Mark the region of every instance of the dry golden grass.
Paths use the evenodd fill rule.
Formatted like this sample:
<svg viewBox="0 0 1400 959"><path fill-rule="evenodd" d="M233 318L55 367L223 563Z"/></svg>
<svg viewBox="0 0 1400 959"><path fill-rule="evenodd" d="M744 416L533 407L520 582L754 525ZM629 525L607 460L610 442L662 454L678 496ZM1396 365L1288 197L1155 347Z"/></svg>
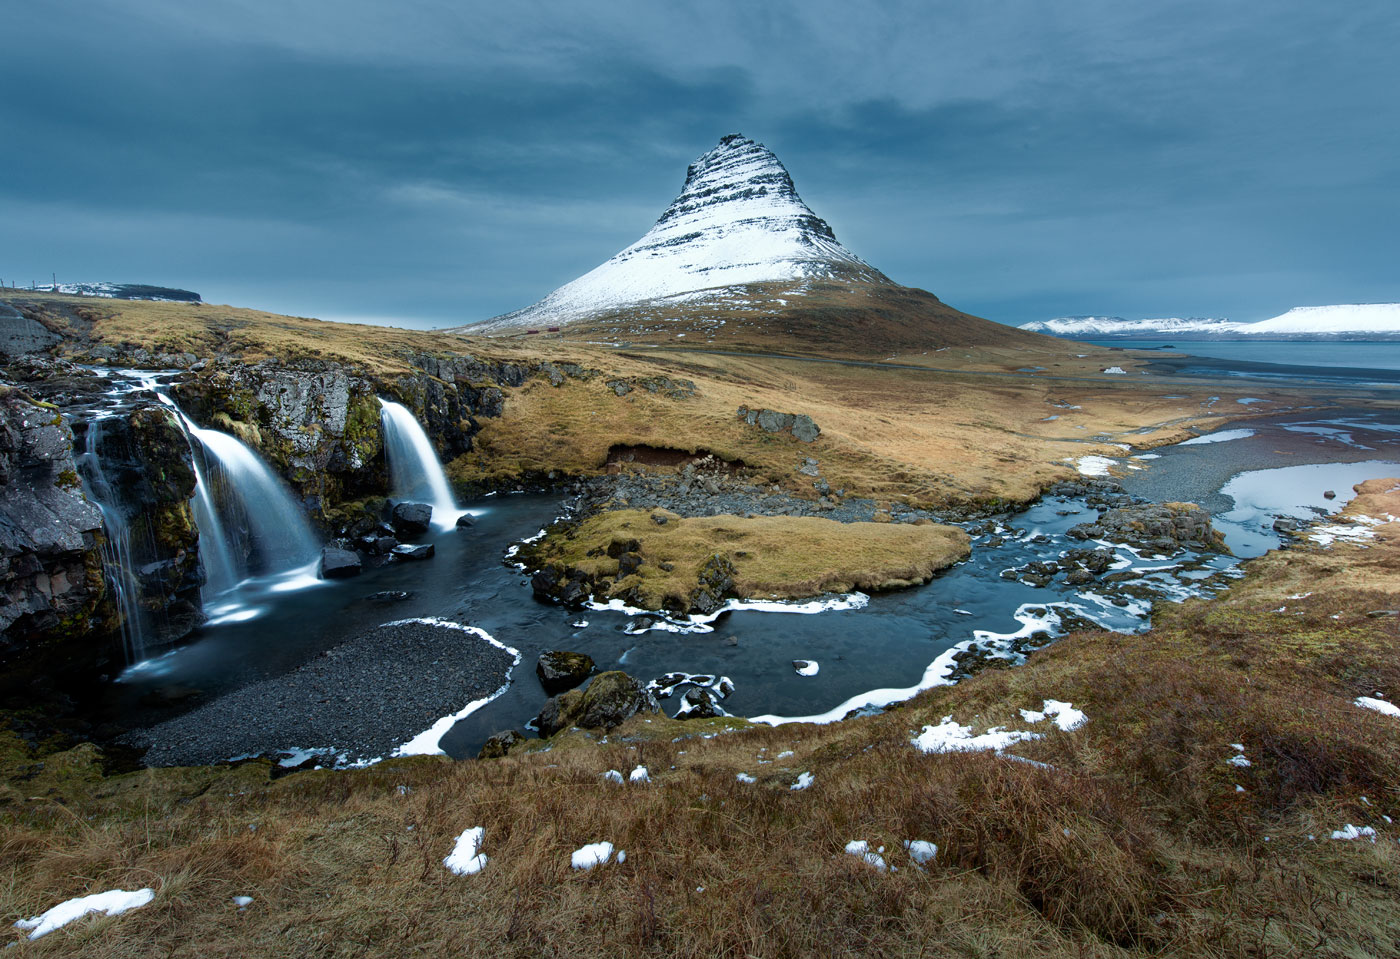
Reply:
<svg viewBox="0 0 1400 959"><path fill-rule="evenodd" d="M272 782L258 763L227 770L162 770L97 780L89 753L9 758L0 815L6 921L35 914L67 897L110 888L155 887L154 903L116 919L87 919L17 951L15 955L158 956L812 956L1390 956L1400 951L1399 828L1382 817L1400 818L1400 721L1353 705L1355 695L1400 696L1396 617L1366 615L1393 606L1400 582L1400 541L1386 534L1370 547L1298 548L1251 561L1248 577L1219 598L1160 610L1156 629L1140 636L1081 633L1037 652L1024 667L988 671L879 715L828 726L763 727L701 738L714 724L640 718L589 746L571 733L555 749L486 762L394 760L363 771L300 773ZM1072 733L1054 729L1011 750L1044 768L985 753L922 755L909 740L945 715L975 727L1027 728L1018 712L1051 698L1074 702L1090 719ZM481 825L490 862L478 876L455 877L441 867L457 833ZM627 861L582 873L568 868L570 851L600 839L627 851ZM881 872L842 850L851 839L867 839L899 871ZM907 838L937 842L937 861L920 871L901 850ZM600 774L643 764L652 772L652 785L610 785ZM1400 494L1375 485L1362 506L1400 515ZM1345 823L1375 826L1378 842L1329 840ZM816 777L808 790L789 789L801 771ZM246 912L232 905L232 895L254 896ZM1240 742L1251 766L1230 764Z"/></svg>
<svg viewBox="0 0 1400 959"><path fill-rule="evenodd" d="M535 376L518 388L505 387L504 416L483 421L472 451L451 466L455 480L486 484L601 471L615 443L707 450L752 466L762 479L810 495L812 482L794 472L805 455L817 456L830 486L858 495L929 505L1027 501L1048 483L1073 473L1067 462L1085 454L1121 454L1114 442L1147 447L1185 438L1187 426L1199 430L1306 401L1289 390L1250 388L1263 402L1239 408L1230 384L1190 383L1168 377L1100 374L1110 364L1134 371L1139 364L1129 355L1000 328L988 343L983 323L942 305L946 321L911 328L948 339L953 345L916 350L901 339L846 335L845 342L880 348L862 366L818 355L785 358L699 352L672 338L663 346L619 350L553 335L481 338L289 317L226 306L110 300L16 291L5 296L73 338L64 348L76 356L96 345L211 356L345 363L386 384L411 371L409 356L459 353L519 363L572 362L603 374L590 380L568 379L558 388ZM810 415L823 434L811 447L743 425L734 414L741 405ZM620 398L606 385L611 378L683 377L697 383L698 396L677 400L639 388ZM844 308L790 316L790 323L839 330ZM768 341L743 339L705 348L751 349ZM799 350L802 340L778 333L777 346Z"/></svg>
<svg viewBox="0 0 1400 959"><path fill-rule="evenodd" d="M683 608L685 598L695 589L701 569L713 556L722 556L734 565L734 592L742 598L802 599L828 592L892 589L927 582L936 572L969 555L968 535L954 526L843 522L813 517L738 517L729 515L683 518L669 512L626 509L598 514L546 538L534 552L536 563L556 563L588 573L595 581L603 576L614 580L610 596L637 589L645 609L667 609L673 599ZM617 580L619 559L607 555L611 543L637 540L643 564L635 573ZM662 526L654 522L654 514L667 520Z"/></svg>

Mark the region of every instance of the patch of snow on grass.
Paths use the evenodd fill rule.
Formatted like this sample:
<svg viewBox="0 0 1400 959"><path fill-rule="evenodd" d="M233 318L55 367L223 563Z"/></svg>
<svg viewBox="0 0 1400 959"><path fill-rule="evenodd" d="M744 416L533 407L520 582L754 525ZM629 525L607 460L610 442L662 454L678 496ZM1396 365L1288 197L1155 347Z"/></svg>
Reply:
<svg viewBox="0 0 1400 959"><path fill-rule="evenodd" d="M1069 703L1055 700L1045 700L1041 711L1036 711L1024 709L1020 710L1021 715L1027 722L1034 723L1042 721L1047 717L1053 717L1055 723L1062 731L1072 731L1087 722L1087 716L1081 711Z"/></svg>
<svg viewBox="0 0 1400 959"><path fill-rule="evenodd" d="M479 851L484 837L484 827L479 826L466 829L457 839L453 850L442 862L448 870L457 875L470 875L481 871L488 862L488 857Z"/></svg>
<svg viewBox="0 0 1400 959"><path fill-rule="evenodd" d="M803 790L811 786L814 781L814 777L812 773L808 772L802 772L798 777L797 781L792 784L789 788L793 791Z"/></svg>
<svg viewBox="0 0 1400 959"><path fill-rule="evenodd" d="M1105 374L1122 375L1127 375L1125 370L1119 366L1111 366L1100 371Z"/></svg>
<svg viewBox="0 0 1400 959"><path fill-rule="evenodd" d="M934 860L938 851L938 846L934 843L922 840L905 840L903 844L913 862L920 866L928 864Z"/></svg>
<svg viewBox="0 0 1400 959"><path fill-rule="evenodd" d="M1369 826L1357 827L1351 824L1346 824L1343 829L1333 831L1330 839L1348 841L1363 838L1368 838L1374 843L1376 832L1374 828Z"/></svg>
<svg viewBox="0 0 1400 959"><path fill-rule="evenodd" d="M748 784L756 783L756 777L743 772L741 772L736 774L737 781Z"/></svg>
<svg viewBox="0 0 1400 959"><path fill-rule="evenodd" d="M15 921L14 927L29 933L28 938L34 940L54 931L83 916L96 912L112 916L146 905L154 898L154 890L149 887L130 892L118 889L71 899L57 905L38 916Z"/></svg>
<svg viewBox="0 0 1400 959"><path fill-rule="evenodd" d="M861 858L865 862L881 871L888 871L888 865L881 854L884 850L883 845L874 851L870 851L869 842L862 840L853 840L845 845L845 853Z"/></svg>
<svg viewBox="0 0 1400 959"><path fill-rule="evenodd" d="M1075 464L1079 474L1087 476L1108 476L1110 467L1116 465L1116 461L1107 457L1090 455L1079 458Z"/></svg>
<svg viewBox="0 0 1400 959"><path fill-rule="evenodd" d="M1357 706L1373 710L1389 716L1400 718L1400 708L1394 704L1385 700L1371 697L1361 696L1354 701Z"/></svg>
<svg viewBox="0 0 1400 959"><path fill-rule="evenodd" d="M1318 544L1326 547L1338 542L1357 544L1376 539L1376 534L1371 527L1383 524L1381 520L1365 516L1357 516L1353 525L1336 524L1313 527L1305 534L1307 538Z"/></svg>
<svg viewBox="0 0 1400 959"><path fill-rule="evenodd" d="M603 774L602 778L606 781L612 782L620 784L624 782L621 772L617 770L610 769Z"/></svg>
<svg viewBox="0 0 1400 959"><path fill-rule="evenodd" d="M638 765L629 775L629 782L636 784L645 784L651 781L648 770L645 766Z"/></svg>
<svg viewBox="0 0 1400 959"><path fill-rule="evenodd" d="M925 753L937 753L1000 750L1018 742L1042 738L1040 734L1026 731L1004 730L1000 727L993 727L983 734L974 736L971 727L956 723L951 716L946 716L938 726L925 725L923 731L912 739L911 743Z"/></svg>
<svg viewBox="0 0 1400 959"><path fill-rule="evenodd" d="M614 849L613 843L604 841L587 844L573 852L571 856L571 865L573 869L589 870L599 865L607 863L612 856Z"/></svg>

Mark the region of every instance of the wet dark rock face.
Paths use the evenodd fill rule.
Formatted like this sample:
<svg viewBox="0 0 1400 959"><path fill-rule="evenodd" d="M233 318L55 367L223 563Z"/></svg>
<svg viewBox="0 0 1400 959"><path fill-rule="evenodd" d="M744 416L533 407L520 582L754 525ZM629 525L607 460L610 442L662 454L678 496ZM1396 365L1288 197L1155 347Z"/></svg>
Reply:
<svg viewBox="0 0 1400 959"><path fill-rule="evenodd" d="M198 552L198 535L190 504L197 483L187 439L167 409L160 405L140 406L121 416L74 424L84 441L88 430L96 430L94 449L121 502L117 505L129 523L134 571L138 579L139 603L149 639L159 645L181 639L202 621L200 590L203 581Z"/></svg>
<svg viewBox="0 0 1400 959"><path fill-rule="evenodd" d="M101 514L83 495L73 456L72 435L56 409L31 402L10 385L0 385L0 487L4 488L5 506L0 515L0 657L30 646L75 640L98 628L104 614L105 591L100 560Z"/></svg>

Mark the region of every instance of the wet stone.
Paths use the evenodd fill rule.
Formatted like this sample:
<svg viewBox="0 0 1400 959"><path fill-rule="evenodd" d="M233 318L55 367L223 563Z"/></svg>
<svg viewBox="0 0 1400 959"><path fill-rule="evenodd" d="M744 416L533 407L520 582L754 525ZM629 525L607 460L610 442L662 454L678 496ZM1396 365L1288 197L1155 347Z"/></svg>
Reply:
<svg viewBox="0 0 1400 959"><path fill-rule="evenodd" d="M542 686L549 695L554 696L581 685L595 669L595 664L592 658L583 653L561 650L545 651L539 656L536 666L536 673Z"/></svg>
<svg viewBox="0 0 1400 959"><path fill-rule="evenodd" d="M396 534L401 537L421 536L427 533L431 525L432 509L430 504L416 503L398 503L393 508L391 515L391 523Z"/></svg>
<svg viewBox="0 0 1400 959"><path fill-rule="evenodd" d="M360 574L362 567L361 560L358 554L352 551L332 546L328 546L322 549L321 568L321 576L326 579L336 579L349 578Z"/></svg>

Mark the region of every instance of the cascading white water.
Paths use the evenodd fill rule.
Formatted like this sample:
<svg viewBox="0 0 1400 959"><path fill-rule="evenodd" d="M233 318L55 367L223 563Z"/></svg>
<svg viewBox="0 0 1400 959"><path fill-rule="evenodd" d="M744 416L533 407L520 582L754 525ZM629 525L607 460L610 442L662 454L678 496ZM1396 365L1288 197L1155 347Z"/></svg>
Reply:
<svg viewBox="0 0 1400 959"><path fill-rule="evenodd" d="M83 452L76 461L88 498L97 506L102 517L104 540L101 551L104 571L122 618L121 629L128 662L136 662L145 658L147 636L145 619L138 601L140 590L132 548L130 522L122 508L120 499L106 474L98 450L99 442L104 430L102 417L88 422Z"/></svg>
<svg viewBox="0 0 1400 959"><path fill-rule="evenodd" d="M456 504L443 468L431 442L412 412L399 403L380 398L381 415L386 455L390 469L393 499L402 501L423 502L432 506L432 526L441 529L452 529L459 517L471 511L460 509Z"/></svg>
<svg viewBox="0 0 1400 959"><path fill-rule="evenodd" d="M200 535L200 559L206 578L200 593L209 624L250 619L262 612L253 600L258 589L277 593L318 583L320 545L290 492L252 449L230 434L197 426L149 376L142 380L172 412L190 443L197 484L191 509Z"/></svg>
<svg viewBox="0 0 1400 959"><path fill-rule="evenodd" d="M182 413L177 413L188 435L199 445L195 460L197 482L194 504L195 520L201 535L201 557L207 579L201 594L210 623L248 619L260 612L246 594L255 585L274 592L302 587L316 580L320 546L301 510L283 484L255 452L238 439L220 431L198 427Z"/></svg>

